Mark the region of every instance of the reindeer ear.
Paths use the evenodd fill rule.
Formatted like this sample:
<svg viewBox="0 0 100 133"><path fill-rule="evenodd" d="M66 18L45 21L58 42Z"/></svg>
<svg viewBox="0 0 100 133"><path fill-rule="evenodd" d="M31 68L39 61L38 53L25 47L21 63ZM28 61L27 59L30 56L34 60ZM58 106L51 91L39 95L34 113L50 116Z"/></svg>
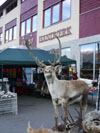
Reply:
<svg viewBox="0 0 100 133"><path fill-rule="evenodd" d="M62 65L57 65L56 67L55 65L55 70L58 71L60 67L61 69L62 67Z"/></svg>
<svg viewBox="0 0 100 133"><path fill-rule="evenodd" d="M39 68L39 72L44 72L44 68L40 67Z"/></svg>

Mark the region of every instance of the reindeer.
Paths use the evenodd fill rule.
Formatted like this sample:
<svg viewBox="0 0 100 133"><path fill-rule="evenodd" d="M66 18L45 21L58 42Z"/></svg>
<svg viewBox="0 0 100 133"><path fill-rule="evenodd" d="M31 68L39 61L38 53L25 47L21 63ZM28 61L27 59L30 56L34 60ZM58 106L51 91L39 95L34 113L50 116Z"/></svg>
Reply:
<svg viewBox="0 0 100 133"><path fill-rule="evenodd" d="M66 125L67 115L67 105L71 102L73 103L75 101L80 101L80 99L84 99L85 112L86 112L87 106L88 87L87 83L83 82L85 81L77 80L61 80L57 79L55 72L59 69L59 65L56 66L56 64L60 63L61 55L61 43L58 37L55 37L58 39L59 45L59 56L57 59L57 54L55 49L53 49L53 54L55 54L55 59L53 63L49 61L50 65L50 66L45 65L43 62L39 61L39 59L33 55L31 51L27 40L25 41L25 45L26 45L28 49L30 54L34 59L37 65L43 70L46 82L47 82L47 84L52 100L54 108L55 116L55 126L57 130L58 122L58 106L61 105L63 109L64 113L64 125Z"/></svg>

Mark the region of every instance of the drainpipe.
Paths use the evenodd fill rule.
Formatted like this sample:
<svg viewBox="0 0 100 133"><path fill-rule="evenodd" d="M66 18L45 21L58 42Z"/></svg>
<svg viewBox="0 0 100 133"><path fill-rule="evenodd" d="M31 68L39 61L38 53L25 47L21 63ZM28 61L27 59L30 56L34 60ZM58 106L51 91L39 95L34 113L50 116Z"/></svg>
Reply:
<svg viewBox="0 0 100 133"><path fill-rule="evenodd" d="M100 69L99 67L99 72L98 85L98 93L96 103L96 108L98 112L100 109Z"/></svg>
<svg viewBox="0 0 100 133"><path fill-rule="evenodd" d="M96 57L95 56L96 52L95 54L96 48L95 46L93 54L93 82L95 79L95 59Z"/></svg>
<svg viewBox="0 0 100 133"><path fill-rule="evenodd" d="M3 89L3 63L1 66L1 71L2 83L2 91Z"/></svg>

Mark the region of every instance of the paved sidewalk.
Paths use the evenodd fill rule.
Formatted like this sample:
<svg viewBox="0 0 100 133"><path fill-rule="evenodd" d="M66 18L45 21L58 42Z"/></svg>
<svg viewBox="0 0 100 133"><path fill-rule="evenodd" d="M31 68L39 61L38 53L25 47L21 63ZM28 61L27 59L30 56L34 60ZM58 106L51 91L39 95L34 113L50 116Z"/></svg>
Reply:
<svg viewBox="0 0 100 133"><path fill-rule="evenodd" d="M40 126L44 126L46 128L50 128L54 126L54 112L52 102L50 98L37 98L30 96L18 96L18 114L19 115L9 114L0 115L0 133L26 133L26 132L28 121L32 122L31 123L32 128L36 129L40 127ZM79 107L76 105L72 105L68 108L71 113L71 114L75 115L76 113L74 109L74 107ZM88 104L88 111L93 110L95 109L95 105ZM63 116L63 112L61 108L59 108L59 119L60 117L62 114ZM91 97L89 97L89 104L91 101ZM58 121L61 122L61 119ZM95 103L95 98L94 101Z"/></svg>

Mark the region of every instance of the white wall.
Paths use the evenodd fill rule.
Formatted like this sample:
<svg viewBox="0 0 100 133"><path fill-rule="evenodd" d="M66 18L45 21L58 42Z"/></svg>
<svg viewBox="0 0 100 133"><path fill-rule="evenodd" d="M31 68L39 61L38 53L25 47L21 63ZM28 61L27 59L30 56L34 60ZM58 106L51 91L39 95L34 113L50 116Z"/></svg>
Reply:
<svg viewBox="0 0 100 133"><path fill-rule="evenodd" d="M1 46L0 44L0 49L4 49L5 48L14 46L19 45L19 33L20 27L19 29L20 25L20 0L18 0L18 6L8 13L6 15L6 10L4 10L4 13L1 19L0 20L0 27L3 27L3 41ZM17 39L9 42L5 43L5 25L11 21L15 19L16 17L17 19Z"/></svg>

